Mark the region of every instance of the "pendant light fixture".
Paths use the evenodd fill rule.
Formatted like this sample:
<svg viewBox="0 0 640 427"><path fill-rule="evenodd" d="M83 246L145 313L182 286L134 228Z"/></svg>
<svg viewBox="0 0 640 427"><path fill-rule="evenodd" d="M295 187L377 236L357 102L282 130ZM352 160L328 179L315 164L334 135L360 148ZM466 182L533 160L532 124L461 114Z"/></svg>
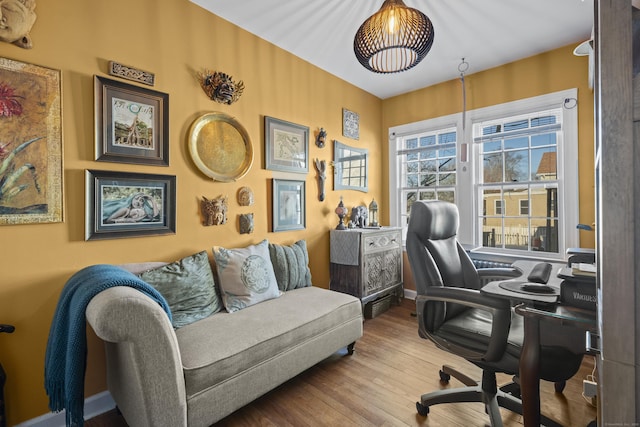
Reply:
<svg viewBox="0 0 640 427"><path fill-rule="evenodd" d="M432 23L428 17L417 9L407 7L402 0L385 0L379 11L367 19L359 28L354 38L354 52L359 62L368 70L378 73L393 73L407 70L418 64L427 54L431 48L434 38L434 29Z"/></svg>

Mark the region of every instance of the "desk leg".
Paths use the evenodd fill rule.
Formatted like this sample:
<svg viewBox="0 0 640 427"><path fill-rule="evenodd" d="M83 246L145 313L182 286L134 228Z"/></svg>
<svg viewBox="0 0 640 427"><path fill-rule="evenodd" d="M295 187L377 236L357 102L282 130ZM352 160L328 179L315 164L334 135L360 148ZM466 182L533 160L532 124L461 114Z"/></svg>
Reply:
<svg viewBox="0 0 640 427"><path fill-rule="evenodd" d="M519 363L520 380L524 422L525 427L540 427L540 327L539 320L535 317L524 315L524 341Z"/></svg>

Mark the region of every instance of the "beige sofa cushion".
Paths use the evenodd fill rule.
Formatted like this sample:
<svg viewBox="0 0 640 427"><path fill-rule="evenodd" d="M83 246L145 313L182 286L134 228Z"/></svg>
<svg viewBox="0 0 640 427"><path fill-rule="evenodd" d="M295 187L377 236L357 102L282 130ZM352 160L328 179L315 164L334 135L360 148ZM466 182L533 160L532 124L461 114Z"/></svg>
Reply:
<svg viewBox="0 0 640 427"><path fill-rule="evenodd" d="M312 286L284 292L280 298L265 301L234 313L220 312L176 331L184 371L187 397L191 397L270 359L276 358L281 354L314 338L319 334L338 328L345 323L361 317L360 301L348 295Z"/></svg>

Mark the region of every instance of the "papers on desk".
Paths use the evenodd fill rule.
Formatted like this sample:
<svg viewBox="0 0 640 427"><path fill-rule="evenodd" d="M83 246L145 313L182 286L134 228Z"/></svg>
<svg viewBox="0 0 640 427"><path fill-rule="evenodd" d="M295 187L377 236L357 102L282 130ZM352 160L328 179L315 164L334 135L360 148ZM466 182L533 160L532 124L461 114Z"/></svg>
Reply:
<svg viewBox="0 0 640 427"><path fill-rule="evenodd" d="M595 264L583 263L573 263L571 271L574 276L580 276L595 277L597 272Z"/></svg>

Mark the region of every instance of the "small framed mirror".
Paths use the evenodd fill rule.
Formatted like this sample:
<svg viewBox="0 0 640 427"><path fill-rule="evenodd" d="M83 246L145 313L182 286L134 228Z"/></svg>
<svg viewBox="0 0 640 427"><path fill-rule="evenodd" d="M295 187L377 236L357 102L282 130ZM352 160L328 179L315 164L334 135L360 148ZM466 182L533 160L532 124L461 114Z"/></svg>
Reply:
<svg viewBox="0 0 640 427"><path fill-rule="evenodd" d="M342 190L347 189L368 192L368 164L369 158L368 149L357 148L346 145L336 140L334 143L334 190Z"/></svg>

